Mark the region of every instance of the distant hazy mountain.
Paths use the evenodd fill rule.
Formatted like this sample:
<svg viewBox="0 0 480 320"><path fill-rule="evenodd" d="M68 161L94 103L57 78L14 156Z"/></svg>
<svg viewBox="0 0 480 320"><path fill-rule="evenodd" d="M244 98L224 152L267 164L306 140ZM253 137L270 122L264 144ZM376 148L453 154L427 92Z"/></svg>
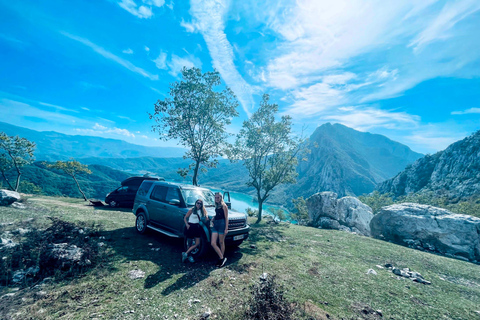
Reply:
<svg viewBox="0 0 480 320"><path fill-rule="evenodd" d="M333 124L327 123L317 128L310 138L308 145L311 152L306 161L301 161L297 169L299 175L297 185L285 192L294 197L303 196L307 197L317 192L324 191L332 191L337 193L341 196L350 195L359 195L373 191L378 183L390 178L402 170L409 164L423 156L422 154L414 152L408 147L400 143L393 141L382 135L360 132L340 124Z"/></svg>
<svg viewBox="0 0 480 320"><path fill-rule="evenodd" d="M169 147L149 147L131 144L121 140L100 138L101 137L74 135L67 135L51 131L43 131L41 132L0 122L0 130L11 136L17 135L27 139L36 143L37 147L35 153L36 160L44 160L51 161L68 159L72 157L78 159L89 157L112 158L124 158L145 157L145 156L166 158L183 156L186 149Z"/></svg>
<svg viewBox="0 0 480 320"><path fill-rule="evenodd" d="M432 155L428 155L418 160L393 178L383 182L378 186L378 190L382 193L391 193L398 196L425 191L432 191L441 196L446 196L452 200L468 198L472 196L480 196L480 130L475 133L460 141L454 143L444 150Z"/></svg>

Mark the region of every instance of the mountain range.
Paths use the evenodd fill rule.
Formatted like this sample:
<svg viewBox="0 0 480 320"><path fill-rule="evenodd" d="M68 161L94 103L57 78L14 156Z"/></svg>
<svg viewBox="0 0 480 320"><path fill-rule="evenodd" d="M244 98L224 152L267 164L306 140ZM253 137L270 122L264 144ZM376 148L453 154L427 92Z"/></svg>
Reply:
<svg viewBox="0 0 480 320"><path fill-rule="evenodd" d="M351 195L359 195L372 192L379 183L394 176L401 171L409 164L423 156L411 150L406 146L381 135L357 131L342 125L326 123L318 127L305 144L310 151L305 160L299 161L297 184L279 186L272 194L268 202L285 204L287 199L296 198L302 196L307 197L319 191L334 191L340 196ZM35 153L36 159L50 161L74 158L85 164L98 166L96 170L108 173L107 166L115 172L121 171L129 175L149 174L163 177L170 180L189 182L188 178L183 181L177 173L177 169L187 167L192 160L172 156L176 154L183 155L184 150L179 148L154 148L133 145L119 140L82 136L71 136L53 132L39 132L6 124L0 122L0 129L10 135L18 135L36 143L38 148ZM225 159L220 159L218 167L200 175L199 179L200 185L253 194L253 190L247 187L248 174L241 162L233 163ZM47 170L44 166L36 165L35 170ZM38 182L29 180L26 173L23 178L34 184ZM99 191L93 193L99 197ZM163 155L157 158L152 155ZM89 176L88 180L95 179Z"/></svg>
<svg viewBox="0 0 480 320"><path fill-rule="evenodd" d="M297 169L298 175L297 184L291 188L287 194L307 197L319 191L335 191L339 196L354 195L359 195L372 192L377 184L392 177L404 169L409 164L422 157L423 155L415 152L403 144L393 141L382 135L358 131L340 124L333 124L327 123L318 127L308 140L307 146L310 151L306 161L300 161Z"/></svg>
<svg viewBox="0 0 480 320"><path fill-rule="evenodd" d="M397 197L411 193L426 192L433 192L438 196L444 196L451 201L463 200L480 194L480 130L470 136L463 139L452 144L444 150L436 153L432 155L428 155L416 161L394 177L383 182L378 185L378 191L381 193L390 193Z"/></svg>
<svg viewBox="0 0 480 320"><path fill-rule="evenodd" d="M4 122L0 122L0 130L11 136L19 136L36 143L35 156L37 160L51 161L62 160L67 160L70 158L80 159L88 157L113 158L122 158L145 157L145 156L166 158L183 156L185 149L172 147L149 147L128 143L121 140L101 138L102 137L75 135L68 135L52 131L37 131L9 124Z"/></svg>

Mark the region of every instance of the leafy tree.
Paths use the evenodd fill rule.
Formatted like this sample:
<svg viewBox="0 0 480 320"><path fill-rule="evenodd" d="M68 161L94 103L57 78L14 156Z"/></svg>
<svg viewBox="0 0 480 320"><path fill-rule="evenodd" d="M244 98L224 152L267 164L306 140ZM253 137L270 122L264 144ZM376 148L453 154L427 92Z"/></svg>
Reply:
<svg viewBox="0 0 480 320"><path fill-rule="evenodd" d="M170 91L170 97L156 102L154 115L150 114L150 119L154 119L157 123L152 129L158 131L161 140L178 139L180 144L189 149L184 156L184 159L190 159L194 161L188 168L180 169L178 172L184 179L193 168L193 185L198 185L198 175L200 167L203 166L201 170L205 172L207 167L216 167L218 162L215 158L223 155L223 150L227 144L226 140L228 136L226 126L230 124L232 118L238 115L236 109L238 103L233 92L227 87L221 92L215 91L214 87L221 85L221 79L218 71L202 73L201 69L195 68L188 69L184 67L182 71L182 80L171 84Z"/></svg>
<svg viewBox="0 0 480 320"><path fill-rule="evenodd" d="M77 161L73 159L67 161L57 161L53 164L47 164L46 167L60 170L64 172L73 178L76 184L78 189L83 196L84 200L88 202L88 200L84 193L81 189L76 177L79 174L86 173L84 174L89 174L93 173L89 170L87 165L84 165Z"/></svg>
<svg viewBox="0 0 480 320"><path fill-rule="evenodd" d="M371 193L366 195L360 196L358 198L361 202L369 206L372 210L373 214L375 214L379 213L382 207L394 204L393 195L389 193L381 194L379 191L375 190L375 191Z"/></svg>
<svg viewBox="0 0 480 320"><path fill-rule="evenodd" d="M0 132L0 171L11 190L16 191L18 190L20 183L20 178L22 174L20 168L34 161L34 152L36 144L24 138L17 136L9 136L3 132ZM13 168L15 168L17 175L15 186L14 188L6 176L6 172Z"/></svg>
<svg viewBox="0 0 480 320"><path fill-rule="evenodd" d="M234 149L229 154L230 159L234 161L239 159L242 160L249 173L248 186L255 188L258 202L258 209L257 224L262 220L262 205L269 196L271 192L277 185L295 183L297 174L295 169L297 164L297 156L304 150L301 143L301 139L294 138L291 131L292 121L291 117L286 115L281 117L280 121L275 121L275 115L278 111L278 105L269 103L269 94L264 94L258 110L251 116L249 120L244 121L242 128L237 136Z"/></svg>
<svg viewBox="0 0 480 320"><path fill-rule="evenodd" d="M309 218L308 211L306 203L306 200L302 197L300 197L296 199L292 199L292 202L294 206L294 210L291 214L291 218L297 221L298 224L304 225L308 224Z"/></svg>
<svg viewBox="0 0 480 320"><path fill-rule="evenodd" d="M272 214L274 218L274 222L278 223L279 222L286 220L287 218L285 213L284 210L283 210L279 208L269 208L268 211Z"/></svg>

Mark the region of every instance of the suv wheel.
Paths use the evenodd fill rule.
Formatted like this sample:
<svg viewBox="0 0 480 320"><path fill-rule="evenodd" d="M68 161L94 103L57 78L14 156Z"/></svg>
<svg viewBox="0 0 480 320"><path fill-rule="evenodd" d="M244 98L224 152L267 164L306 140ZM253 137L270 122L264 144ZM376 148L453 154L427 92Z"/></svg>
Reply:
<svg viewBox="0 0 480 320"><path fill-rule="evenodd" d="M113 208L114 208L118 207L118 203L114 200L112 200L111 202L110 200L109 206Z"/></svg>
<svg viewBox="0 0 480 320"><path fill-rule="evenodd" d="M145 215L143 212L139 212L137 216L135 226L138 233L143 234L146 232L147 228L147 220Z"/></svg>
<svg viewBox="0 0 480 320"><path fill-rule="evenodd" d="M191 251L190 255L191 255L196 259L206 254L210 247L210 243L208 242L204 232L202 232L201 241L200 245L193 250ZM194 244L195 240L190 238L184 237L184 251L188 250L188 248Z"/></svg>

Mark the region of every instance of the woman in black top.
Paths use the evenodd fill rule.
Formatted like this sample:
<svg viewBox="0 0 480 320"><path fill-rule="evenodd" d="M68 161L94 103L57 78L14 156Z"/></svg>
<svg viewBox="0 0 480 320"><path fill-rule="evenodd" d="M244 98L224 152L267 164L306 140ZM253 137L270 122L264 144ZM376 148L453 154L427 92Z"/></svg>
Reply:
<svg viewBox="0 0 480 320"><path fill-rule="evenodd" d="M217 264L218 267L223 267L225 264L227 259L224 257L225 247L225 237L228 232L228 208L224 201L222 195L219 193L215 193L215 210L216 214L213 220L213 226L211 229L212 233L211 240L211 244L214 250L219 257ZM218 240L219 246L217 243Z"/></svg>

